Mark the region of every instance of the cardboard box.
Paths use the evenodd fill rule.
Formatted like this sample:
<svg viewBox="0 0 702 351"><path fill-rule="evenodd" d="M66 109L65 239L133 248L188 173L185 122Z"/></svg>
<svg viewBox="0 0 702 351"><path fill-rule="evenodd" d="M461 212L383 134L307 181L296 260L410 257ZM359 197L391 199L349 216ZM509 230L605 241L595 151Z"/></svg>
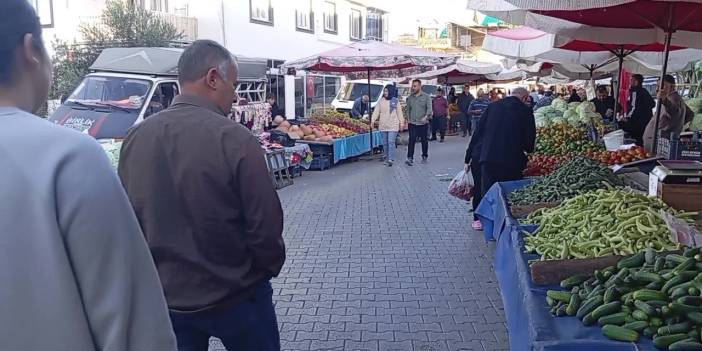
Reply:
<svg viewBox="0 0 702 351"><path fill-rule="evenodd" d="M698 185L676 184L666 184L656 180L650 179L649 195L654 195L659 197L668 205L678 210L693 211L702 211L702 186Z"/></svg>

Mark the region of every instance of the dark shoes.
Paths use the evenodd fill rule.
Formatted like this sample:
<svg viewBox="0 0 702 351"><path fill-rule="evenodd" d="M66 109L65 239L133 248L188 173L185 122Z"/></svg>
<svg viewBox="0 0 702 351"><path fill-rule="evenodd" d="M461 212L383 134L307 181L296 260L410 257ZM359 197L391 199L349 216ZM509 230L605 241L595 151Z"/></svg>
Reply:
<svg viewBox="0 0 702 351"><path fill-rule="evenodd" d="M428 162L428 158L427 156L423 156L421 162L422 164L426 164Z"/></svg>
<svg viewBox="0 0 702 351"><path fill-rule="evenodd" d="M413 160L411 159L407 159L405 162L405 164L409 166L413 166Z"/></svg>

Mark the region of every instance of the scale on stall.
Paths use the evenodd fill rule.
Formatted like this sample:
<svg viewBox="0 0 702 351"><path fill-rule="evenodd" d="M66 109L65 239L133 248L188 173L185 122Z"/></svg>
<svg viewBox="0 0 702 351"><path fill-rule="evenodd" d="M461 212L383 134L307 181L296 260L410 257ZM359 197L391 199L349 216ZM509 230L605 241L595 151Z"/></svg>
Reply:
<svg viewBox="0 0 702 351"><path fill-rule="evenodd" d="M659 196L667 205L680 210L693 211L698 211L702 210L702 162L698 161L672 160L667 160L663 161L659 161L659 165L654 168L649 175L649 196Z"/></svg>

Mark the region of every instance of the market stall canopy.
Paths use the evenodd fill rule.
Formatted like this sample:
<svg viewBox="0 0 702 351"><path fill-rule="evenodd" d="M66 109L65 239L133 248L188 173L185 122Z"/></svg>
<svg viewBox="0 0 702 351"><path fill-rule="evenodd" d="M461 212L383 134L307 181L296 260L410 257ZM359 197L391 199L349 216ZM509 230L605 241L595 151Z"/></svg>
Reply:
<svg viewBox="0 0 702 351"><path fill-rule="evenodd" d="M624 59L623 65L627 69L634 72L654 75L660 72L664 58L663 45L659 43L654 43L646 45L616 45L570 39L527 27L522 27L491 32L487 34L482 48L489 52L509 58L524 59L535 62L539 61L565 64L570 65L595 65L605 67L610 63L618 61L620 51ZM669 71L681 71L689 69L691 61L702 59L702 50L675 47L669 58ZM600 71L613 72L617 71L617 64Z"/></svg>
<svg viewBox="0 0 702 351"><path fill-rule="evenodd" d="M402 77L407 75L405 70L420 68L429 69L442 68L455 63L457 57L443 53L383 42L366 40L353 43L301 59L286 62L282 67L286 69L292 68L300 70L323 72L349 73L354 72L383 71L377 76L390 77Z"/></svg>
<svg viewBox="0 0 702 351"><path fill-rule="evenodd" d="M410 79L438 79L440 83L451 84L458 84L476 81L483 79L487 74L496 74L502 71L503 68L500 64L466 60L459 60L454 64L443 68L422 73L410 76Z"/></svg>
<svg viewBox="0 0 702 351"><path fill-rule="evenodd" d="M672 46L702 49L702 41L700 37L702 30L702 0L675 1L671 0L587 0L577 1L555 0L468 0L468 7L515 25L523 25L570 38L602 43L619 44L646 45L652 43L665 43L666 33L672 33L671 40Z"/></svg>
<svg viewBox="0 0 702 351"><path fill-rule="evenodd" d="M170 76L178 76L178 62L184 50L180 48L163 48L136 47L132 48L105 48L90 68L95 71ZM238 63L238 79L243 81L266 80L267 66L267 60L265 59L236 56Z"/></svg>

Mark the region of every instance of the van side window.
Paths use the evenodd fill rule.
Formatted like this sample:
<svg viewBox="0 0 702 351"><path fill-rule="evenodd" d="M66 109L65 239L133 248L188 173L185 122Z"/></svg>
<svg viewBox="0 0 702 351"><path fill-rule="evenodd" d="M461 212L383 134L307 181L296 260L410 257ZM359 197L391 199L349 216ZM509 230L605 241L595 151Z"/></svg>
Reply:
<svg viewBox="0 0 702 351"><path fill-rule="evenodd" d="M156 88L145 113L144 118L146 118L167 108L170 106L175 96L179 95L178 85L174 82L165 82L159 84Z"/></svg>

